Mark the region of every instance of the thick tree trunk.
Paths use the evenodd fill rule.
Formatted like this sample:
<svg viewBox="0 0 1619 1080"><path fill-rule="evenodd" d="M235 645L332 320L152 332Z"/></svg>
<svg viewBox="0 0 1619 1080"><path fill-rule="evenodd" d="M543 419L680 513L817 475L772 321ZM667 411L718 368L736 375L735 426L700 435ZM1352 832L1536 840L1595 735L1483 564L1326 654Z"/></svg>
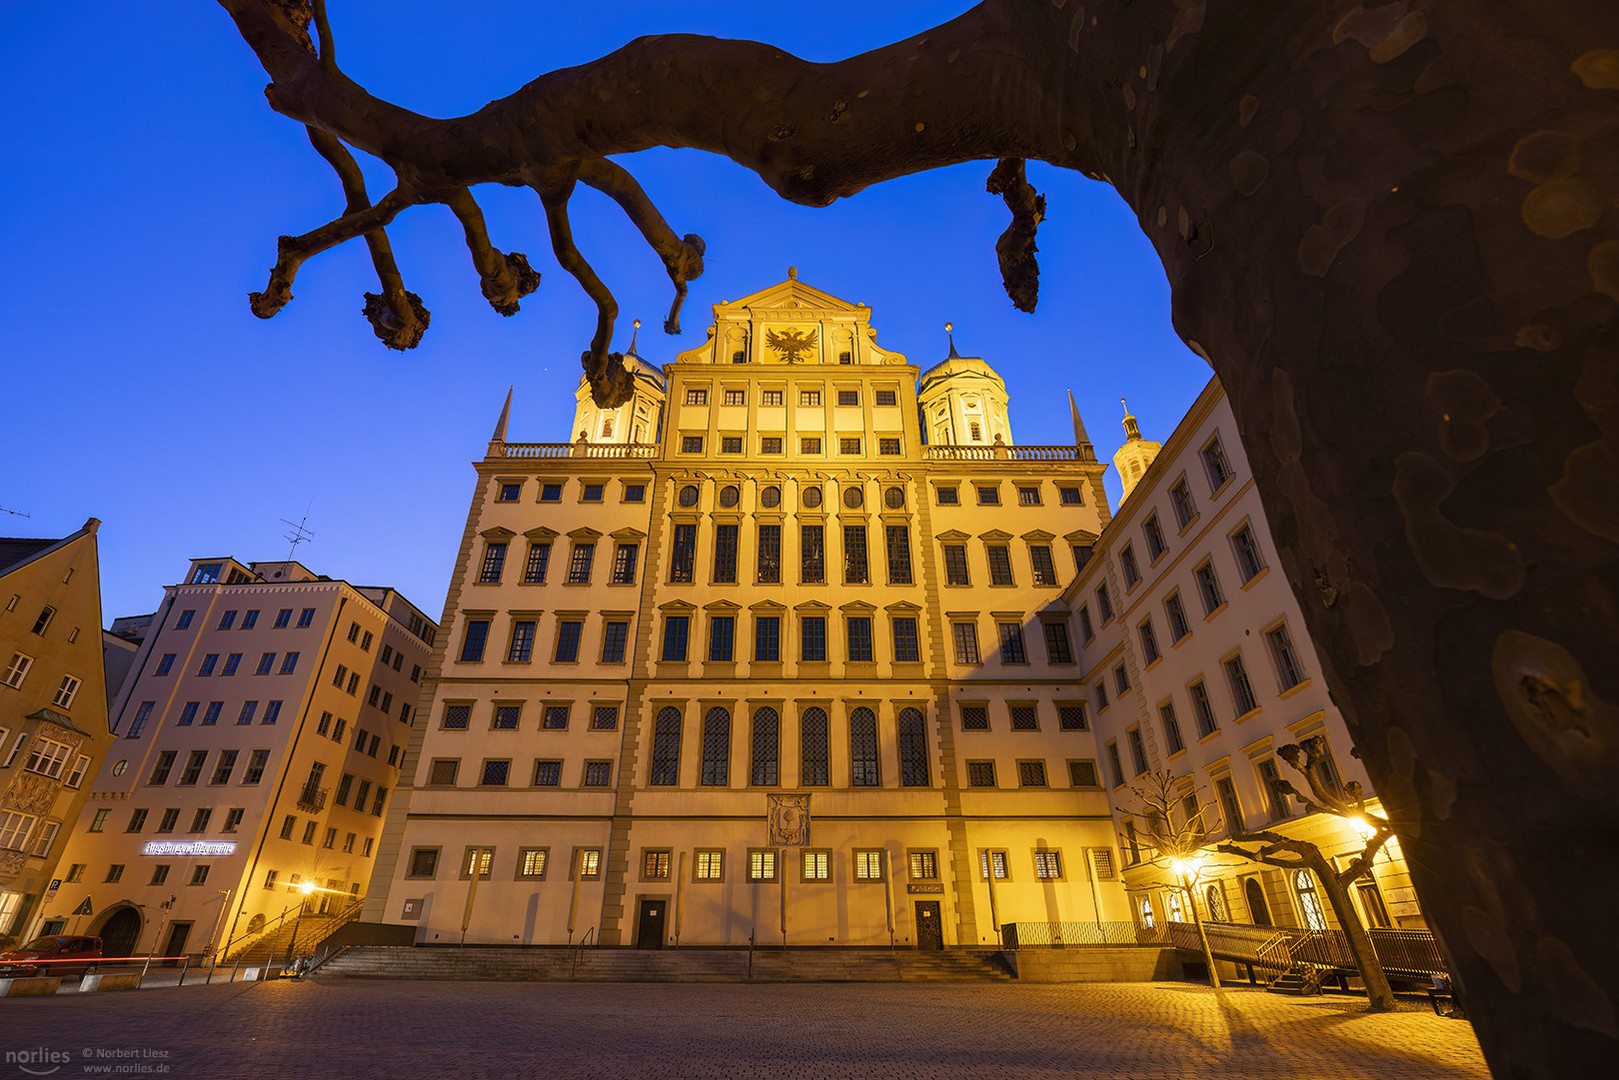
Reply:
<svg viewBox="0 0 1619 1080"><path fill-rule="evenodd" d="M470 117L437 122L388 105L314 63L256 0L221 0L274 79L274 107L394 164L413 199L446 199L467 185L501 180L553 191L585 161L660 144L711 149L754 169L787 198L820 204L892 176L974 158L1037 158L1110 180L1134 209L1167 268L1177 330L1222 376L1288 573L1334 692L1397 831L1429 916L1447 942L1462 995L1496 1075L1555 1078L1600 1073L1619 1057L1619 936L1606 930L1619 876L1619 326L1619 7L1604 0L1332 0L1207 4L1202 0L993 0L919 37L836 64L810 65L768 46L685 37L641 40L593 64L550 74Z"/></svg>
<svg viewBox="0 0 1619 1080"><path fill-rule="evenodd" d="M1318 856L1312 868L1333 909L1337 921L1345 937L1367 993L1369 1008L1373 1011L1394 1011L1397 1007L1393 993L1374 947L1360 919L1359 914L1345 885L1341 883L1335 870L1325 858Z"/></svg>

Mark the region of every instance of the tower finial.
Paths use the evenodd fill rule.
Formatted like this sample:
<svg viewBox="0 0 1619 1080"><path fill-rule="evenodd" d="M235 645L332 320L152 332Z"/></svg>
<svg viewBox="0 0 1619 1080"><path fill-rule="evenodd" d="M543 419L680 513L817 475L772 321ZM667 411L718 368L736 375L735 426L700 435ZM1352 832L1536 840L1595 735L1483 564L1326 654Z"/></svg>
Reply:
<svg viewBox="0 0 1619 1080"><path fill-rule="evenodd" d="M949 358L960 358L953 339L953 322L946 322L945 327L949 341L950 351Z"/></svg>
<svg viewBox="0 0 1619 1080"><path fill-rule="evenodd" d="M1068 392L1075 444L1080 451L1081 460L1094 460L1094 448L1090 440L1074 398L1071 387Z"/></svg>
<svg viewBox="0 0 1619 1080"><path fill-rule="evenodd" d="M1141 441L1142 439L1136 418L1130 413L1125 398L1121 395L1120 401L1125 413L1122 423L1126 431L1127 439L1131 441Z"/></svg>
<svg viewBox="0 0 1619 1080"><path fill-rule="evenodd" d="M492 443L505 443L506 437L510 406L512 401L513 387L509 386L506 397L491 439Z"/></svg>
<svg viewBox="0 0 1619 1080"><path fill-rule="evenodd" d="M797 280L798 274L798 268L795 266L789 266L788 271L788 276L789 280Z"/></svg>
<svg viewBox="0 0 1619 1080"><path fill-rule="evenodd" d="M641 320L635 319L633 323L632 340L628 349L624 355L627 356L637 356L636 348L638 337L638 331L641 325Z"/></svg>

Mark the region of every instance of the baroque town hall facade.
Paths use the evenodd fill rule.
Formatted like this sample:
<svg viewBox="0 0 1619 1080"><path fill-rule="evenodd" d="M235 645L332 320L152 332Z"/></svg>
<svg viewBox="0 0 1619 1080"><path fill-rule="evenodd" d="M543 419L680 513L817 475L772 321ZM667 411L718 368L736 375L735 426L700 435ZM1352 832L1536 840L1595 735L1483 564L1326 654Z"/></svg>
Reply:
<svg viewBox="0 0 1619 1080"><path fill-rule="evenodd" d="M483 461L401 785L385 826L365 919L415 924L419 943L558 944L595 932L602 945L870 944L973 945L997 940L993 926L1021 920L1127 921L1112 820L1077 670L1079 644L1063 597L1110 516L1098 463L1075 411L1075 446L1016 446L1003 381L983 360L952 355L926 372L876 345L869 312L805 285L792 276L774 287L717 308L708 341L661 370L630 354L636 393L621 409L600 411L582 388L569 444L508 443L504 411Z"/></svg>

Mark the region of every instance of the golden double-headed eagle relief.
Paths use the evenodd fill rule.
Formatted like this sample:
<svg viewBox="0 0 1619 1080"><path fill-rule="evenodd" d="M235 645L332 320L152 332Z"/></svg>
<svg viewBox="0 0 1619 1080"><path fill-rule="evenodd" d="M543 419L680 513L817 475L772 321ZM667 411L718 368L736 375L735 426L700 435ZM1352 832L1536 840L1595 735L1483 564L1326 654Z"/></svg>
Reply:
<svg viewBox="0 0 1619 1080"><path fill-rule="evenodd" d="M812 329L808 331L791 329L782 331L767 331L766 342L769 347L782 354L787 363L792 364L802 362L802 354L813 351L817 346L818 331Z"/></svg>

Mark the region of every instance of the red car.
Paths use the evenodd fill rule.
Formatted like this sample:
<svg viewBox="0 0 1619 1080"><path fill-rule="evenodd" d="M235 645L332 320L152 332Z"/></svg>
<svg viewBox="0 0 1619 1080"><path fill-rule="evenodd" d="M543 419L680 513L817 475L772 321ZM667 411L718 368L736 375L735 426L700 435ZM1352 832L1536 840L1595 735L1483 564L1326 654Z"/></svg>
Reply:
<svg viewBox="0 0 1619 1080"><path fill-rule="evenodd" d="M95 972L102 954L102 940L97 937L53 935L39 937L23 946L0 953L0 977L6 977L87 975ZM59 961L47 963L34 964L29 961Z"/></svg>

